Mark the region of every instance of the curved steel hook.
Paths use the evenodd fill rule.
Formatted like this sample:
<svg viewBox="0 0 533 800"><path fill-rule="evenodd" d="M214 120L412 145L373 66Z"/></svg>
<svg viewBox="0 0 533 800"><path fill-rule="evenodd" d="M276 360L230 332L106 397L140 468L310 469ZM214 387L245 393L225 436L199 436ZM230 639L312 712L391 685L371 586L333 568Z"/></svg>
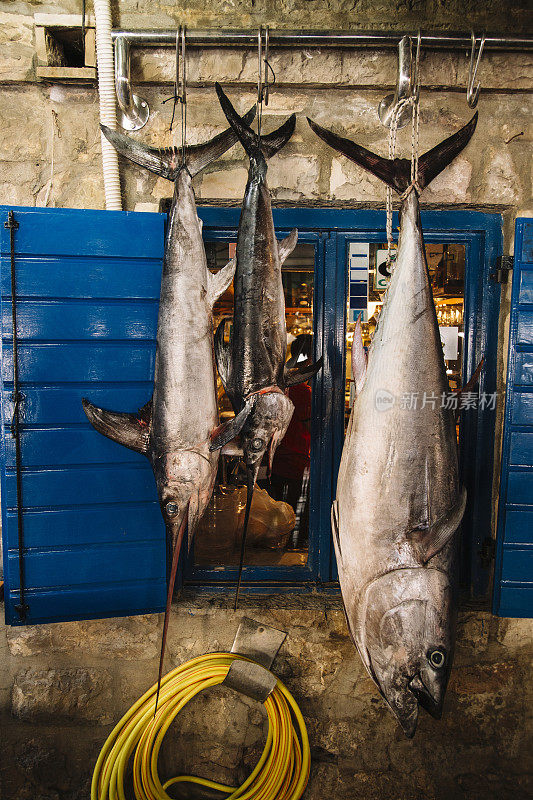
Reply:
<svg viewBox="0 0 533 800"><path fill-rule="evenodd" d="M398 73L397 86L395 94L387 95L381 102L378 108L378 115L383 125L390 128L392 119L392 114L396 106L400 101L409 99L417 89L418 75L413 72L412 45L412 40L410 36L404 36L400 41L398 47ZM411 117L411 109L407 107L399 113L397 128L405 127ZM420 31L417 38L417 53L420 53ZM419 66L415 63L415 72Z"/></svg>
<svg viewBox="0 0 533 800"><path fill-rule="evenodd" d="M477 87L474 87L478 69L485 44L485 34L481 35L479 50L476 57L476 38L474 32L471 32L471 38L472 44L469 69L466 93L467 97L467 102L470 108L475 108L478 102L480 87L479 81Z"/></svg>

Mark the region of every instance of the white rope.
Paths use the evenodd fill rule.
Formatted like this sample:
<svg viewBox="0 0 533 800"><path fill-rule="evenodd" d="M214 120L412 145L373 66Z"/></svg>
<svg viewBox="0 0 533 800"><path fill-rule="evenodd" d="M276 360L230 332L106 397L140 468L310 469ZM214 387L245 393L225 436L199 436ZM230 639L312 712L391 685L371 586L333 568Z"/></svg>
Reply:
<svg viewBox="0 0 533 800"><path fill-rule="evenodd" d="M46 208L51 197L52 199L52 204L55 208L54 191L53 193L54 185L55 159L55 145L56 131L58 138L61 138L61 131L60 131L57 119L57 114L52 108L51 113L51 157L50 176L44 198L43 205Z"/></svg>

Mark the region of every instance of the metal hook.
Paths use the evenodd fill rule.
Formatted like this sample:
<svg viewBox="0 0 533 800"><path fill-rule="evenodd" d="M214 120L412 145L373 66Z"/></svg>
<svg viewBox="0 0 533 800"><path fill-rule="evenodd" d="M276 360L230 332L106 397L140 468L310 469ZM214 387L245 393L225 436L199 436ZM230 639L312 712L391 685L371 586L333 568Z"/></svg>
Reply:
<svg viewBox="0 0 533 800"><path fill-rule="evenodd" d="M412 71L412 57L411 36L405 36L400 41L398 47L398 71L397 88L395 94L387 95L381 102L378 108L378 113L381 123L386 127L390 128L392 120L393 111L397 104L403 100L409 99L413 93L413 88L416 84L413 78L419 76L413 76ZM406 106L400 113L398 119L397 128L403 127L410 121L412 112L410 107ZM420 32L418 35L417 47L419 51L420 45Z"/></svg>
<svg viewBox="0 0 533 800"><path fill-rule="evenodd" d="M485 34L481 34L479 50L476 58L476 38L474 32L471 32L471 38L472 44L466 93L467 97L467 102L470 108L474 108L477 106L480 89L480 82L474 89L474 85L476 78L478 69L485 44Z"/></svg>

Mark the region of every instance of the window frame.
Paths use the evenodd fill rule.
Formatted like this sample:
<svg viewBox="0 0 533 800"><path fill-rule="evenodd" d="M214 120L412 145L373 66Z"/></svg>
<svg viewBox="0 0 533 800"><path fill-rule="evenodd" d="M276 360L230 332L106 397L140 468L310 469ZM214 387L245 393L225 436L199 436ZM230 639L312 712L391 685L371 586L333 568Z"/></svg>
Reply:
<svg viewBox="0 0 533 800"><path fill-rule="evenodd" d="M345 337L348 288L347 252L349 241L386 241L386 218L384 210L316 208L280 208L272 209L277 236L283 239L295 226L300 232L299 242L315 242L314 321L315 356L324 355L324 366L315 379L313 390L313 419L321 418L320 437L312 427L311 471L310 546L307 567L244 567L243 589L250 593L314 591L319 587L327 591L338 592L337 573L330 526L330 510L344 438ZM465 244L466 254L463 373L471 376L483 354L485 360L479 390L490 394L497 389L497 354L500 287L491 277L502 250L502 219L500 214L458 209L422 211L422 225L426 242L455 242ZM462 479L472 500L467 506L466 529L461 546L461 584L465 599L488 602L493 566L481 558L484 540L491 535L493 468L496 409L478 409L476 413L463 413L460 431ZM204 240L236 241L240 207L199 206L198 212L203 224ZM237 578L237 567L198 568L193 565L194 552L192 548L184 567L184 584L206 591L225 591ZM398 215L394 213L393 230L398 231Z"/></svg>

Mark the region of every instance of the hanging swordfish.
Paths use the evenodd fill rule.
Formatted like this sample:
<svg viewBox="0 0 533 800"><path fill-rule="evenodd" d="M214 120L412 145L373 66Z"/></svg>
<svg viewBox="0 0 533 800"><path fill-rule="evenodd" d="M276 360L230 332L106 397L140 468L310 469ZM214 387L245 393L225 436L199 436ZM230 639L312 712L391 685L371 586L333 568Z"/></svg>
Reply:
<svg viewBox="0 0 533 800"><path fill-rule="evenodd" d="M239 434L247 472L247 498L241 542L239 573L235 605L237 604L241 580L247 528L254 486L263 457L267 451L270 468L276 448L284 436L292 416L294 405L284 392L288 387L310 379L320 367L321 360L311 367L290 370L285 368L287 337L281 265L296 245L298 234L296 230L280 243L276 240L269 191L266 179L268 159L276 153L288 142L295 129L295 114L271 134L260 137L236 111L220 86L215 84L222 109L248 155L249 171L237 236L233 326L230 342L225 341L225 319L221 322L215 336L215 356L220 376L236 416L213 436L212 448L220 448Z"/></svg>
<svg viewBox="0 0 533 800"><path fill-rule="evenodd" d="M439 718L452 662L455 630L457 531L464 513L466 494L459 481L454 411L445 405L450 393L422 237L418 193L434 179L467 144L476 127L477 114L465 127L419 158L417 185L411 183L409 160L387 160L309 121L316 135L348 158L373 173L402 195L399 242L396 262L366 363L359 330L354 338L352 365L357 393L345 439L332 514L332 526L341 587L349 630L367 669L409 738L415 734L419 705Z"/></svg>
<svg viewBox="0 0 533 800"><path fill-rule="evenodd" d="M215 274L209 272L202 236L202 226L197 214L192 178L237 142L238 138L231 128L205 143L186 147L184 161L176 148L159 149L148 147L125 135L101 126L105 136L121 154L158 175L175 182L166 237L161 284L153 397L138 413L119 413L101 409L84 399L83 406L89 421L103 435L148 457L152 465L161 509L166 527L171 566L161 652L159 681L161 674L169 612L181 544L187 529L189 544L210 499L217 471L218 453L210 449L211 436L219 421L218 415L213 347L213 304L233 280L235 265L233 260ZM245 117L250 122L256 112L253 108Z"/></svg>

